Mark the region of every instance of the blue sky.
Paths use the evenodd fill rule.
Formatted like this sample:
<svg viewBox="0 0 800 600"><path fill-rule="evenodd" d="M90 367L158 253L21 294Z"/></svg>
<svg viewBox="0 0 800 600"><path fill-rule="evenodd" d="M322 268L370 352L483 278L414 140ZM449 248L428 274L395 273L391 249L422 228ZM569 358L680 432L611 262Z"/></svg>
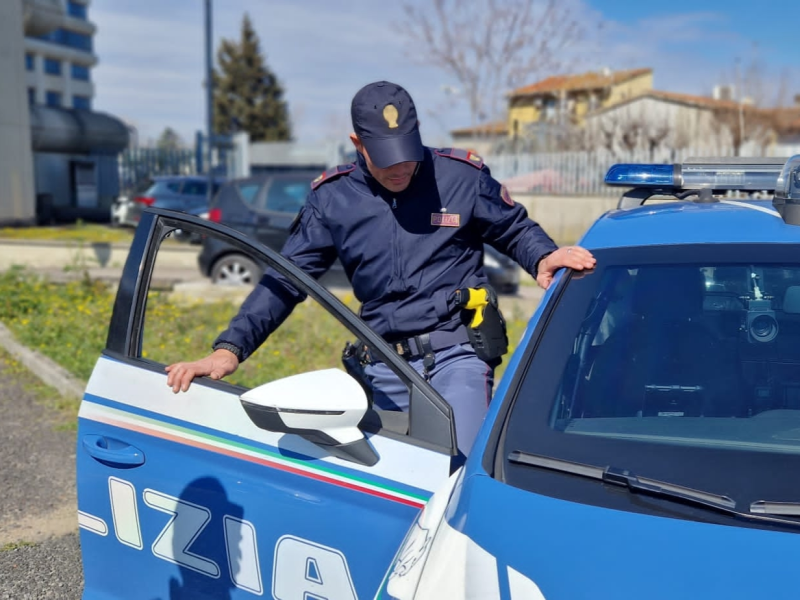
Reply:
<svg viewBox="0 0 800 600"><path fill-rule="evenodd" d="M455 83L446 72L410 59L407 45L399 30L402 19L401 3L370 0L331 2L324 0L216 0L214 8L215 49L220 38L238 38L242 15L247 11L251 16L268 63L283 83L293 120L295 137L304 142L342 140L349 130L349 101L356 90L369 81L387 79L400 83L412 93L421 116L424 141L432 146L447 143L449 129L469 124L469 113L463 103L448 98L442 88ZM696 94L709 94L716 83L733 83L736 57L745 66L757 62L765 101L774 101L783 80L785 102L800 92L800 3L796 0L671 0L667 2L616 0L573 0L581 20L603 23L602 29L580 45L578 70L653 67L656 89ZM167 125L174 128L188 141L205 124L203 0L92 0L89 17L98 27L94 46L100 62L92 73L96 88L95 109L119 116L137 127L142 140L155 138Z"/></svg>

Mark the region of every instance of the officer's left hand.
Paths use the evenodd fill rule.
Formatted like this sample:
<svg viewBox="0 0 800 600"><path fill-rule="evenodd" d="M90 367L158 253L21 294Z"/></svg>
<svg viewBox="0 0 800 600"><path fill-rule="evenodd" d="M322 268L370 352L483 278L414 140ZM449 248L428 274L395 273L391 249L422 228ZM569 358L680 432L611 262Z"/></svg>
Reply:
<svg viewBox="0 0 800 600"><path fill-rule="evenodd" d="M596 260L592 254L587 250L578 246L567 246L558 249L540 261L536 280L540 287L547 289L550 285L557 270L561 268L570 268L578 271L595 268Z"/></svg>

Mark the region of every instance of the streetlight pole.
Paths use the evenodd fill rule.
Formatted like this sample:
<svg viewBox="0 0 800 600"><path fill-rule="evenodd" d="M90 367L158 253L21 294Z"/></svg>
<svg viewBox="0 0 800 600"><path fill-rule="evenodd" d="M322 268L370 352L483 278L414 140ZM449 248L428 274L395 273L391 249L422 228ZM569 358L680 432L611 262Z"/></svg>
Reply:
<svg viewBox="0 0 800 600"><path fill-rule="evenodd" d="M739 66L740 62L740 58L736 57L735 61L736 97L738 101L738 119L739 141L738 147L736 149L736 154L737 156L741 155L741 149L744 142L744 127L743 104L743 95L742 95L740 71Z"/></svg>
<svg viewBox="0 0 800 600"><path fill-rule="evenodd" d="M207 183L207 198L209 206L213 197L212 149L213 123L213 89L212 66L212 0L205 0L205 54L206 62L205 69L207 114L206 135L206 165L208 182Z"/></svg>

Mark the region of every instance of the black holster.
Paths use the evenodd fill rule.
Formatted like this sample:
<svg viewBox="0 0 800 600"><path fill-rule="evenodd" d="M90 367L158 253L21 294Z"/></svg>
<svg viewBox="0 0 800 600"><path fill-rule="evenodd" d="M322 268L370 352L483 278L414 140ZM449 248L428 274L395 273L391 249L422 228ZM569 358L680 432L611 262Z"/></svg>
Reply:
<svg viewBox="0 0 800 600"><path fill-rule="evenodd" d="M499 364L500 358L508 352L508 341L506 323L498 306L498 300L495 292L491 287L486 286L488 302L483 309L483 321L476 327L469 326L469 319L467 319L467 332L471 343L478 357L490 364L495 363ZM468 290L459 290L460 294L459 298L467 298ZM465 309L465 313L473 311ZM462 304L467 304L465 299Z"/></svg>
<svg viewBox="0 0 800 600"><path fill-rule="evenodd" d="M364 367L364 362L365 354L363 344L359 343L355 345L348 341L343 349L341 359L346 372L358 382L364 390L366 394L369 406L371 408L373 401L373 395L371 382L365 372Z"/></svg>

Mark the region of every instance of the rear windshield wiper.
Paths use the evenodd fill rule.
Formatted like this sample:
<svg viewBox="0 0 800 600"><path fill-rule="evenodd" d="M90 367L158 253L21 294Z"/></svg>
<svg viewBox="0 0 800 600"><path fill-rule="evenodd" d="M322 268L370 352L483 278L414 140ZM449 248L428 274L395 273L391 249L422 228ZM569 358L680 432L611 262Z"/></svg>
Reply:
<svg viewBox="0 0 800 600"><path fill-rule="evenodd" d="M731 516L757 522L773 523L800 528L800 521L770 517L765 511L754 511L752 504L750 514L736 511L736 502L730 497L657 480L639 477L630 471L613 467L601 467L519 451L512 451L507 458L512 463L552 470L597 480L602 482L627 488L631 492L676 501L713 510ZM794 512L775 512L769 514L800 516L800 504L795 504Z"/></svg>

